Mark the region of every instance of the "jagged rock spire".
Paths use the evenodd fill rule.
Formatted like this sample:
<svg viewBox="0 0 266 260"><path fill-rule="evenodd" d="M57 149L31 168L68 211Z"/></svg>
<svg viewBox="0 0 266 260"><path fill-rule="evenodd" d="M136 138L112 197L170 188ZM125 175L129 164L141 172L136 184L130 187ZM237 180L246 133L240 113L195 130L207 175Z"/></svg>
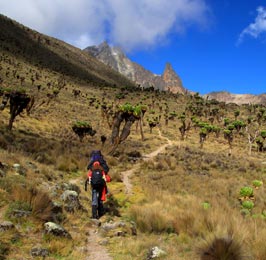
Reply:
<svg viewBox="0 0 266 260"><path fill-rule="evenodd" d="M165 84L166 89L164 89L174 93L185 93L186 91L183 86L182 82L180 78L177 74L172 67L173 66L169 63L166 63L165 69L162 76L163 79L166 84L166 86Z"/></svg>
<svg viewBox="0 0 266 260"><path fill-rule="evenodd" d="M167 63L164 71L163 75L156 75L142 67L142 66L130 60L123 52L120 48L116 47L110 47L106 41L105 41L98 46L94 46L88 47L85 50L104 63L110 66L137 84L144 88L153 86L156 89L173 92L174 93L185 93L186 91L183 86L180 78L173 69L170 63Z"/></svg>

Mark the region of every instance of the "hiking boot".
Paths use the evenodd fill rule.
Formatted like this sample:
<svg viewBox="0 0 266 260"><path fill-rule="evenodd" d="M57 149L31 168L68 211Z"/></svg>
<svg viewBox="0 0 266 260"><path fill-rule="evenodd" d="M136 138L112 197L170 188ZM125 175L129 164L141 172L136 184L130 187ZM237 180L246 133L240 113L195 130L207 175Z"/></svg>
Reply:
<svg viewBox="0 0 266 260"><path fill-rule="evenodd" d="M97 219L98 219L97 208L98 207L93 205L92 208L92 218Z"/></svg>

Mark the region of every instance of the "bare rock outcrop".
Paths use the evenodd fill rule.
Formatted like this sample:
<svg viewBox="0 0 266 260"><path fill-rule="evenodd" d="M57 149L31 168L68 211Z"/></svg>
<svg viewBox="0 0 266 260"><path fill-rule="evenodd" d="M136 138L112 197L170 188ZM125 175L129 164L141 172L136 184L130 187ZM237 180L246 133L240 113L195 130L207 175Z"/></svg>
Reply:
<svg viewBox="0 0 266 260"><path fill-rule="evenodd" d="M142 88L148 88L152 87L159 90L164 91L169 91L175 93L185 93L186 91L182 84L182 82L180 78L169 63L167 63L164 71L163 75L157 75L146 69L140 65L130 60L123 52L120 48L116 47L112 47L107 44L107 42L104 42L97 46L90 46L84 49L84 51L88 52L99 60L112 68L125 76L134 82Z"/></svg>

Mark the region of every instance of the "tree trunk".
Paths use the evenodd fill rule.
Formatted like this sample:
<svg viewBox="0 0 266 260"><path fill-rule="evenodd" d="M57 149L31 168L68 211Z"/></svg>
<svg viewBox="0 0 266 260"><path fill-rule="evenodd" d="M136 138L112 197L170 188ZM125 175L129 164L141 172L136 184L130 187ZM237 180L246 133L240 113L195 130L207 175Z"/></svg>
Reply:
<svg viewBox="0 0 266 260"><path fill-rule="evenodd" d="M132 115L130 115L126 120L126 122L119 138L119 143L123 142L128 137L130 133L130 129L134 122L135 122L136 118Z"/></svg>
<svg viewBox="0 0 266 260"><path fill-rule="evenodd" d="M122 122L124 119L123 112L119 111L120 112L117 112L114 119L112 131L111 138L111 144L115 145L114 144L119 140L119 134L120 126Z"/></svg>
<svg viewBox="0 0 266 260"><path fill-rule="evenodd" d="M140 130L141 136L141 140L144 141L144 135L142 125L143 117L141 114L141 117L139 121Z"/></svg>

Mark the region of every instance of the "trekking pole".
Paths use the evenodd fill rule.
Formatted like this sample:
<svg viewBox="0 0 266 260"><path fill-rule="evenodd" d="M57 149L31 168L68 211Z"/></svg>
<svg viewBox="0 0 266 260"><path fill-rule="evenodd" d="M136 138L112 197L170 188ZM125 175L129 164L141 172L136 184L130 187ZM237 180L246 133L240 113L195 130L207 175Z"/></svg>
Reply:
<svg viewBox="0 0 266 260"><path fill-rule="evenodd" d="M85 184L85 188L84 186L85 191L89 190L87 188L89 180L90 179L86 179ZM90 186L90 185L89 184L89 186Z"/></svg>

